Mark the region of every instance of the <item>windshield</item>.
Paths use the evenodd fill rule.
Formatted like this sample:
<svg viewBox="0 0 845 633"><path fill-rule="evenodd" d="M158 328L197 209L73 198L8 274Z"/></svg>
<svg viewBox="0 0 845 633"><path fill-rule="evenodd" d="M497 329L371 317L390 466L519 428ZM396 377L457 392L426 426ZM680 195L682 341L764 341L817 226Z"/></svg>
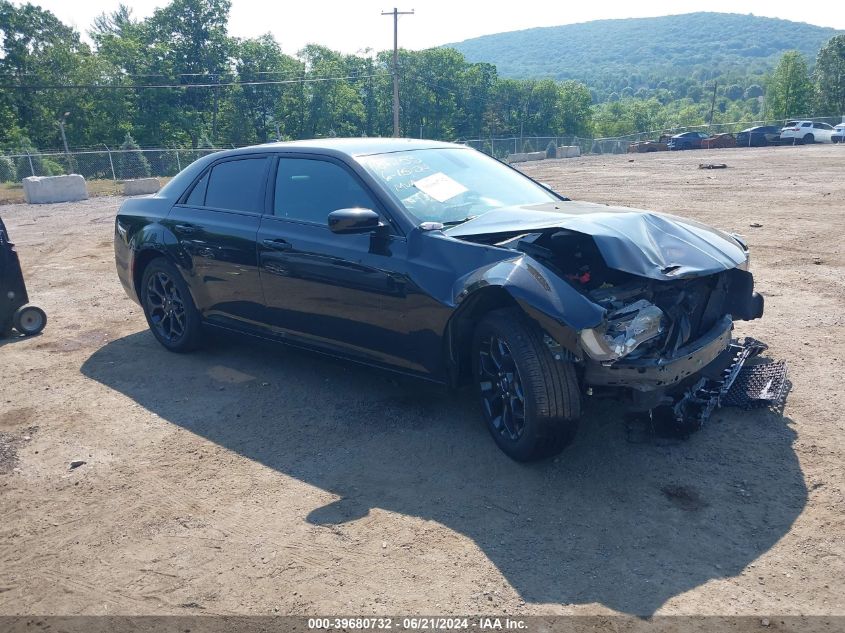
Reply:
<svg viewBox="0 0 845 633"><path fill-rule="evenodd" d="M404 151L360 157L359 162L394 194L404 208L420 222L456 223L499 208L555 202L561 200L525 176L482 153L468 148L439 148Z"/></svg>

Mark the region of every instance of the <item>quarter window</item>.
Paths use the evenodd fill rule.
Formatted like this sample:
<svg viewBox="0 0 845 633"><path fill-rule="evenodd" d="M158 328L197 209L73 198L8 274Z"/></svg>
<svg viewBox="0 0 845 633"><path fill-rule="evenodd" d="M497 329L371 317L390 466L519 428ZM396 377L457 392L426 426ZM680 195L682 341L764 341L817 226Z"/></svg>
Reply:
<svg viewBox="0 0 845 633"><path fill-rule="evenodd" d="M220 209L258 213L262 212L264 186L268 157L235 160L220 163L213 167L209 174L204 206Z"/></svg>
<svg viewBox="0 0 845 633"><path fill-rule="evenodd" d="M207 172L194 187L186 201L186 204L190 206L204 206L206 193L209 177L209 173Z"/></svg>
<svg viewBox="0 0 845 633"><path fill-rule="evenodd" d="M327 225L328 214L336 210L346 208L365 208L377 211L377 206L371 196L350 173L338 165L323 160L280 158L278 165L274 203L274 215L281 217Z"/></svg>

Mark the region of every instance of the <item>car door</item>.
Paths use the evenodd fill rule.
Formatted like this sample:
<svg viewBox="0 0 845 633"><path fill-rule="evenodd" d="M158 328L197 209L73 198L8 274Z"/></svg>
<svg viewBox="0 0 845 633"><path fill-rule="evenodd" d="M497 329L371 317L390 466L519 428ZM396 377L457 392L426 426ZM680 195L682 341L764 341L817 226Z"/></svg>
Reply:
<svg viewBox="0 0 845 633"><path fill-rule="evenodd" d="M267 181L271 160L270 156L250 154L222 159L205 170L172 209L164 223L178 239L185 261L181 262L196 303L204 318L212 321L250 323L254 324L261 320L264 307L259 275L255 241L266 199Z"/></svg>
<svg viewBox="0 0 845 633"><path fill-rule="evenodd" d="M815 126L814 133L818 142L831 142L831 137L833 133L833 126L825 123L816 123Z"/></svg>
<svg viewBox="0 0 845 633"><path fill-rule="evenodd" d="M427 372L425 365L409 347L407 338L395 322L395 314L403 312L410 295L419 298L406 275L405 239L391 223L377 197L348 165L328 157L281 156L278 160L275 176L272 180L273 194L270 212L262 218L257 240L260 272L269 326L289 340L377 363L399 366L412 371ZM368 208L379 213L390 227L384 244L375 249L372 234L334 234L328 227L328 213L343 208Z"/></svg>

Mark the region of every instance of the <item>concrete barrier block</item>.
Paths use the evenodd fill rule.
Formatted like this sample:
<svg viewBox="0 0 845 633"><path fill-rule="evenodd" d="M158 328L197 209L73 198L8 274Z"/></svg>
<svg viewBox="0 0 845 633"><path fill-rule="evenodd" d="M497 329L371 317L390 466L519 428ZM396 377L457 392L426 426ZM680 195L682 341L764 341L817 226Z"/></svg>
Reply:
<svg viewBox="0 0 845 633"><path fill-rule="evenodd" d="M161 184L158 178L142 178L144 179L128 180L124 182L123 192L125 196L131 196L157 193L161 187Z"/></svg>
<svg viewBox="0 0 845 633"><path fill-rule="evenodd" d="M507 160L508 163L526 162L526 161L543 160L547 157L545 152L529 152L527 153L516 153L508 155Z"/></svg>
<svg viewBox="0 0 845 633"><path fill-rule="evenodd" d="M557 149L557 158L565 158L580 157L580 146L558 146Z"/></svg>
<svg viewBox="0 0 845 633"><path fill-rule="evenodd" d="M65 202L83 200L88 198L85 180L80 174L46 177L27 177L23 179L24 197L27 203L36 204Z"/></svg>

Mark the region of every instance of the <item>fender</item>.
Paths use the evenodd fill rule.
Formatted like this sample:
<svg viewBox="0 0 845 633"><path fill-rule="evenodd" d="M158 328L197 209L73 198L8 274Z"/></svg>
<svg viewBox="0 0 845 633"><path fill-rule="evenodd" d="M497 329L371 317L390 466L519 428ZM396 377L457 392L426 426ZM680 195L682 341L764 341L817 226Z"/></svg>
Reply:
<svg viewBox="0 0 845 633"><path fill-rule="evenodd" d="M522 254L480 267L457 281L452 289L456 310L449 320L444 334L445 356L449 361L447 376L452 384L459 384L469 368L471 332L479 317L489 310L512 305L517 305L563 348L569 351L577 358L582 356L578 341L578 332L582 329L596 326L602 322L606 311L573 288L549 269L529 256Z"/></svg>
<svg viewBox="0 0 845 633"><path fill-rule="evenodd" d="M187 280L191 274L191 260L180 246L176 236L159 222L141 224L136 217L119 215L116 220L115 247L118 275L129 297L140 304L140 278L143 267L149 260L157 256L164 256L176 266Z"/></svg>
<svg viewBox="0 0 845 633"><path fill-rule="evenodd" d="M460 304L475 291L490 286L497 286L508 292L515 301L534 318L541 315L547 320L576 331L597 326L602 322L606 311L573 288L548 268L528 255L522 254L516 257L504 260L479 269L457 280L455 287L455 305Z"/></svg>

